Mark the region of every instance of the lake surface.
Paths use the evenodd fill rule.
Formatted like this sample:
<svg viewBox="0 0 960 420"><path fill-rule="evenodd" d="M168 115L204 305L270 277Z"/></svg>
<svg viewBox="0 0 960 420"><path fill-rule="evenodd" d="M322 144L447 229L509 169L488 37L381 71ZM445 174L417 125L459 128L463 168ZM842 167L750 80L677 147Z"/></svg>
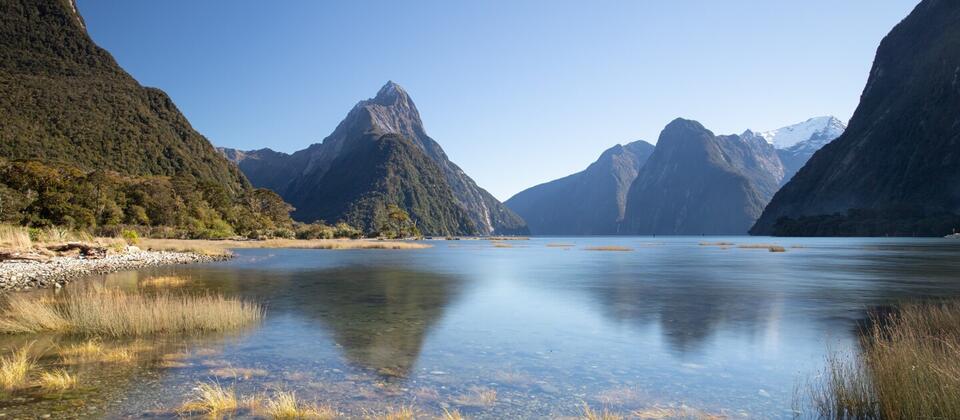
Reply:
<svg viewBox="0 0 960 420"><path fill-rule="evenodd" d="M595 237L587 238L542 238L494 243L485 240L431 241L432 248L420 250L238 250L234 261L117 273L95 279L112 287L135 289L147 278L163 275L184 276L191 282L175 289L189 293L219 292L265 303L268 314L261 324L233 334L149 343L157 356L134 364L98 366L79 373L91 384L71 400L23 400L0 404L0 413L57 411L62 416L170 417L198 382L214 379L246 396L279 389L296 391L302 399L330 404L352 417L406 405L433 416L455 408L469 418L535 418L577 416L585 403L596 409L680 418L709 415L737 418L793 418L795 388L817 373L828 350L851 350L857 326L870 309L904 299L960 295L960 241L941 239L856 239ZM736 247L754 242L784 245L786 253ZM631 247L625 252L586 250L593 245ZM27 339L6 337L0 345L10 348ZM703 241L736 243L732 246L702 245Z"/></svg>

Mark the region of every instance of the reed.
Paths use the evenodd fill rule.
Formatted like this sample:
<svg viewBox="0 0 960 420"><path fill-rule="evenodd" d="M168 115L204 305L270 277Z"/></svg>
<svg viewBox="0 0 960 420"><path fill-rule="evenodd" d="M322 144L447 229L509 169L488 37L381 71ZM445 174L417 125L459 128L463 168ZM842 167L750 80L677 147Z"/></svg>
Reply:
<svg viewBox="0 0 960 420"><path fill-rule="evenodd" d="M158 276L156 277L151 277L140 281L139 284L141 287L164 288L180 287L186 285L189 281L187 278L179 276Z"/></svg>
<svg viewBox="0 0 960 420"><path fill-rule="evenodd" d="M403 241L332 239L305 240L285 239L277 239L258 241L202 240L146 239L142 239L140 246L146 249L159 251L186 252L212 256L226 256L231 254L230 249L262 248L316 249L335 250L362 249L409 250L428 248L432 246L421 242Z"/></svg>
<svg viewBox="0 0 960 420"><path fill-rule="evenodd" d="M36 360L31 354L32 345L27 345L6 356L0 357L0 387L8 391L15 390L28 385L32 371L37 368Z"/></svg>
<svg viewBox="0 0 960 420"><path fill-rule="evenodd" d="M874 316L871 326L861 331L861 351L854 356L845 357L835 354L828 357L822 381L811 386L809 391L812 404L822 417L843 418L890 419L911 418L960 418L960 301L905 304L888 314Z"/></svg>
<svg viewBox="0 0 960 420"><path fill-rule="evenodd" d="M61 368L53 371L41 373L39 377L39 383L42 388L54 391L64 391L77 385L77 378Z"/></svg>
<svg viewBox="0 0 960 420"><path fill-rule="evenodd" d="M623 415L603 409L602 411L594 411L589 405L585 403L582 409L582 413L580 418L583 420L620 420L625 419Z"/></svg>
<svg viewBox="0 0 960 420"><path fill-rule="evenodd" d="M206 414L214 417L236 411L240 406L239 401L233 388L225 388L218 383L214 382L200 383L193 389L194 395L193 399L183 404L178 411L182 414L199 413Z"/></svg>
<svg viewBox="0 0 960 420"><path fill-rule="evenodd" d="M330 420L338 418L339 414L336 410L328 406L321 406L314 404L306 403L298 399L295 393L291 392L279 391L273 397L262 404L263 413L268 417L274 419L303 419Z"/></svg>
<svg viewBox="0 0 960 420"><path fill-rule="evenodd" d="M19 250L31 248L33 244L29 232L27 228L5 224L0 226L0 248Z"/></svg>
<svg viewBox="0 0 960 420"><path fill-rule="evenodd" d="M115 337L186 333L220 332L237 329L258 321L263 317L263 310L260 305L238 299L226 298L221 295L176 295L168 293L147 294L129 293L117 290L90 287L64 294L53 299L40 299L32 295L18 294L10 296L0 318L0 333L36 333L50 331Z"/></svg>

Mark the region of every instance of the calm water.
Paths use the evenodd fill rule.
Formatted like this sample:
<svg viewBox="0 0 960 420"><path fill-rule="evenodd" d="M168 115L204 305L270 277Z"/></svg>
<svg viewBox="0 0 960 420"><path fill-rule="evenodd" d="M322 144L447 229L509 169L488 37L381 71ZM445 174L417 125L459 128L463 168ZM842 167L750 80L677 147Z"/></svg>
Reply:
<svg viewBox="0 0 960 420"><path fill-rule="evenodd" d="M82 373L88 384L78 395L55 401L26 399L3 403L0 413L58 411L59 415L166 417L179 405L197 382L215 378L245 394L293 389L301 398L330 404L353 416L407 404L436 415L449 406L472 418L576 417L584 403L617 411L692 416L703 414L755 418L792 417L793 388L818 370L828 349L850 349L856 327L868 309L906 298L960 296L960 241L940 239L825 239L707 238L739 244L771 242L787 247L787 252L700 245L703 238L544 238L506 243L512 247L496 247L487 241L432 241L433 248L421 250L240 250L230 262L119 273L96 280L114 287L134 289L142 279L160 275L187 276L192 282L179 288L187 292L215 291L257 300L267 305L267 317L260 325L232 335L151 344L158 356L135 364L101 366ZM587 251L584 247L610 245L630 247L630 252ZM251 369L244 374L223 375L223 368ZM6 339L2 347L12 347L23 338Z"/></svg>

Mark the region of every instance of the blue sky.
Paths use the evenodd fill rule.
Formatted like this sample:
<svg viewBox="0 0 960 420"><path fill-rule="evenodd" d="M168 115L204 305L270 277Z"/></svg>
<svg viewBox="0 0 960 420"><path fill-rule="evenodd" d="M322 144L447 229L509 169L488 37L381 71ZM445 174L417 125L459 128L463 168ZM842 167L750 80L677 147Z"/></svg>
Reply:
<svg viewBox="0 0 960 420"><path fill-rule="evenodd" d="M661 128L675 117L694 118L717 133L773 129L820 115L834 115L846 121L855 109L880 39L919 2L915 0L775 1L652 0L614 1L314 1L78 0L92 37L143 84L165 89L196 128L218 146L252 149L267 147L292 153L326 137L357 101L373 96L383 83L392 79L406 88L418 106L429 134L443 146L449 156L481 185L503 200L530 186L580 171L611 145L639 139L655 142Z"/></svg>

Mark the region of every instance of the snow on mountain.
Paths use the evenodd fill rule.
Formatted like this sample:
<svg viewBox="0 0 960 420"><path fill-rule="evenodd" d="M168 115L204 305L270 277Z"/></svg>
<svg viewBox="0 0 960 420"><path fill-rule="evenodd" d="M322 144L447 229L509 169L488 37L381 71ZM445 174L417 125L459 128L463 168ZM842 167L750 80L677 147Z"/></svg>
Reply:
<svg viewBox="0 0 960 420"><path fill-rule="evenodd" d="M789 149L799 146L804 149L810 148L814 151L841 135L846 128L845 124L833 116L824 116L811 118L803 122L774 130L755 133L778 149Z"/></svg>

